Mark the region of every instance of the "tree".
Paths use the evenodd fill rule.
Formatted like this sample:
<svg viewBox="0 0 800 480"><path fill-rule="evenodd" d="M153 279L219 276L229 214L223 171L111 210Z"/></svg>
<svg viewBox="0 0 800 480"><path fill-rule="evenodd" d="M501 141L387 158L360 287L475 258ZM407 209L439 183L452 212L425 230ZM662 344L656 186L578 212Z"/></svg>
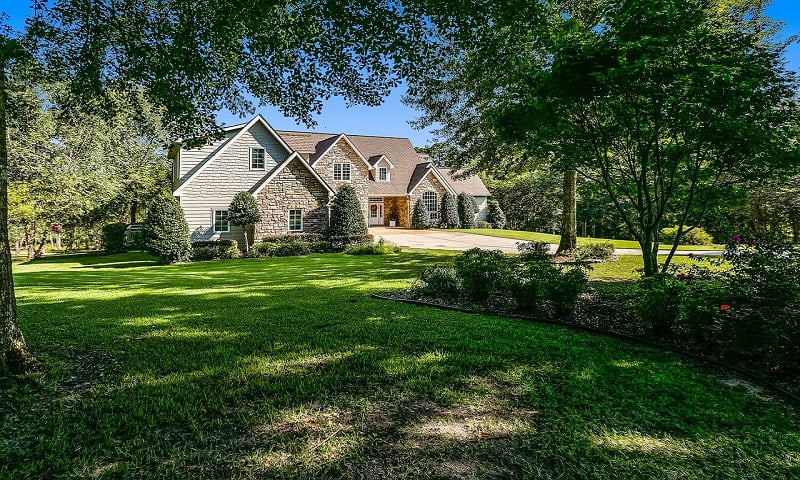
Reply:
<svg viewBox="0 0 800 480"><path fill-rule="evenodd" d="M261 212L253 195L248 192L243 191L236 194L231 202L228 211L228 220L231 224L242 228L245 242L245 252L249 253L249 245L246 226L255 224L261 220Z"/></svg>
<svg viewBox="0 0 800 480"><path fill-rule="evenodd" d="M474 228L475 224L476 205L473 197L465 192L458 193L458 214L462 227L466 229Z"/></svg>
<svg viewBox="0 0 800 480"><path fill-rule="evenodd" d="M550 159L563 171L573 168L602 187L609 195L628 232L641 246L645 276L667 270L677 243L662 264L658 264L659 230L667 225L666 212L678 212L676 243L689 225L700 225L706 209L720 188L751 178L765 177L797 161L797 76L785 69L783 59L788 43L775 40L776 24L763 15L763 1L642 0L634 2L536 2L526 19L513 12L501 12L474 27L472 46L456 34L441 41L440 68L423 69L428 76L410 91L428 105L429 118L445 123L452 117L481 118L479 133L468 136L458 118L452 131L478 146L506 144L532 158ZM445 105L457 105L452 114L442 114Z"/></svg>
<svg viewBox="0 0 800 480"><path fill-rule="evenodd" d="M428 212L425 204L422 198L421 198L416 201L412 214L411 225L413 229L426 229L430 228L430 221Z"/></svg>
<svg viewBox="0 0 800 480"><path fill-rule="evenodd" d="M330 222L328 233L329 237L345 237L363 235L367 234L368 231L361 205L356 192L353 186L348 184L343 184L335 196L331 205Z"/></svg>
<svg viewBox="0 0 800 480"><path fill-rule="evenodd" d="M501 178L491 180L487 186L492 193L492 198L509 218L508 222L504 221L504 226L512 229L539 232L555 232L559 226L562 204L561 191L562 177L548 168L541 168L518 174L508 174ZM494 224L493 220L487 220Z"/></svg>
<svg viewBox="0 0 800 480"><path fill-rule="evenodd" d="M56 0L49 9L43 2L36 2L36 16L30 19L26 36L14 39L7 30L0 32L0 172L0 336L0 370L20 373L31 358L17 326L8 234L7 203L8 152L6 146L8 88L5 81L11 67L33 57L45 66L39 70L67 80L70 91L78 96L68 106L77 110L88 109L100 113L112 113L111 91L130 98L141 93L153 105L163 109L164 126L173 137L196 138L206 133L222 134L214 122L215 112L224 108L239 114L252 113L251 95L261 104L277 105L281 112L312 126L313 114L321 110L322 101L337 94L349 103L376 104L397 85L401 76L415 68L427 25L421 20L419 11L396 2L303 0L260 8L232 8L224 1L188 5L180 0L151 1L144 8L139 0Z"/></svg>
<svg viewBox="0 0 800 480"><path fill-rule="evenodd" d="M501 229L505 228L506 224L506 217L497 200L489 200L487 208L487 221L491 224L493 228Z"/></svg>
<svg viewBox="0 0 800 480"><path fill-rule="evenodd" d="M564 171L563 190L561 199L562 209L562 213L560 239L557 251L557 254L574 250L577 246L576 199L577 193L577 172L573 169L567 169Z"/></svg>
<svg viewBox="0 0 800 480"><path fill-rule="evenodd" d="M454 228L458 228L461 224L459 217L460 197L458 201L452 193L445 193L442 199L440 217L440 226L447 229Z"/></svg>
<svg viewBox="0 0 800 480"><path fill-rule="evenodd" d="M189 241L189 229L182 209L176 200L171 197L163 197L153 202L143 223L142 232L145 249L151 254L158 257L160 263L165 264L188 261L191 255L191 245Z"/></svg>

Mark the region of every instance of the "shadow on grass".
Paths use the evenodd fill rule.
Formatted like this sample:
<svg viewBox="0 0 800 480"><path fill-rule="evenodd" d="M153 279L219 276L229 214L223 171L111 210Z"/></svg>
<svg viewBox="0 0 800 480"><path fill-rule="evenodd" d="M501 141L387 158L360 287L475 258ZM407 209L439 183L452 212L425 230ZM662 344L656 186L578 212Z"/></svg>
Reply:
<svg viewBox="0 0 800 480"><path fill-rule="evenodd" d="M23 476L262 478L343 478L678 477L788 478L797 474L800 439L795 412L781 402L723 384L683 360L644 348L552 327L487 316L462 314L371 300L368 293L405 286L425 265L441 260L434 255L413 253L387 257L353 257L341 255L199 263L168 267L106 268L115 258L82 259L65 268L46 259L19 272L21 323L33 347L56 364L37 389L23 387L0 392L5 441L0 442L0 474ZM136 263L139 257L118 256L119 263Z"/></svg>

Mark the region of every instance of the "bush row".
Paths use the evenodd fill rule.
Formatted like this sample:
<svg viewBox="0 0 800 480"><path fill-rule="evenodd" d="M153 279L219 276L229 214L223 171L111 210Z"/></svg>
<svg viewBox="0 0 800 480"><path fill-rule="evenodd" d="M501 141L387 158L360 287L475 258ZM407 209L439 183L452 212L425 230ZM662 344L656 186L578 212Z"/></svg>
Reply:
<svg viewBox="0 0 800 480"><path fill-rule="evenodd" d="M435 265L424 269L414 288L425 295L453 300L462 297L488 307L510 307L529 314L564 318L574 314L579 296L585 290L588 283L584 269L580 264L568 266L555 264L547 253L549 245L545 243L534 242L530 243L518 243L520 254L516 256L507 255L498 250L471 249L456 257L453 265Z"/></svg>
<svg viewBox="0 0 800 480"><path fill-rule="evenodd" d="M220 240L216 241L202 241L192 242L192 248L191 261L200 261L224 259L231 259L240 257L241 253L238 246L238 242L234 240Z"/></svg>

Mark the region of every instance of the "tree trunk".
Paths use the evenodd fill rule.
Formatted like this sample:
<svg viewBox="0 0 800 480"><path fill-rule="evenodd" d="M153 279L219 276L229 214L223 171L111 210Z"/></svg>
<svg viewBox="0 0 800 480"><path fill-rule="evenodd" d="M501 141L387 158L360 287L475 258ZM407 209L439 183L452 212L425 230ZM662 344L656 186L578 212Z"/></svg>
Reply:
<svg viewBox="0 0 800 480"><path fill-rule="evenodd" d="M12 261L10 248L8 224L8 166L6 102L7 100L5 63L0 59L0 375L10 374L20 374L32 368L37 362L29 351L17 322L16 304L12 272Z"/></svg>
<svg viewBox="0 0 800 480"><path fill-rule="evenodd" d="M138 203L139 202L133 201L130 208L130 224L134 224L137 223Z"/></svg>
<svg viewBox="0 0 800 480"><path fill-rule="evenodd" d="M563 213L561 227L561 234L560 241L557 252L562 253L574 249L577 245L576 203L576 192L577 172L574 170L568 170L564 172L562 201L563 205Z"/></svg>

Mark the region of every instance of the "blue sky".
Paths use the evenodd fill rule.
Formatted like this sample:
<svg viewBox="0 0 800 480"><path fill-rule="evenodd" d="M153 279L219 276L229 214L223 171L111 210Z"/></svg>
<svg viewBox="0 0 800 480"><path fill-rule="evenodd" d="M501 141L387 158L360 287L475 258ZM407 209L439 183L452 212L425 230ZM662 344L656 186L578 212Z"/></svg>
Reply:
<svg viewBox="0 0 800 480"><path fill-rule="evenodd" d="M347 108L343 100L339 98L333 98L325 103L321 114L314 117L318 124L315 130L324 132L387 136L408 137L415 146L424 146L432 140L430 132L413 130L408 123L419 115L418 112L402 104L401 99L405 87L401 85L388 96L382 105L375 107L358 106ZM800 33L800 0L774 0L766 12L771 16L786 23L783 32L787 36ZM13 28L18 29L22 26L26 15L30 13L30 2L26 0L0 0L2 11L8 15ZM256 109L277 129L295 130L309 130L303 125L299 125L292 119L284 117L272 106L263 106ZM789 49L788 60L790 68L800 71L800 45L794 44ZM228 125L242 122L244 120L224 111L218 114L218 121Z"/></svg>

